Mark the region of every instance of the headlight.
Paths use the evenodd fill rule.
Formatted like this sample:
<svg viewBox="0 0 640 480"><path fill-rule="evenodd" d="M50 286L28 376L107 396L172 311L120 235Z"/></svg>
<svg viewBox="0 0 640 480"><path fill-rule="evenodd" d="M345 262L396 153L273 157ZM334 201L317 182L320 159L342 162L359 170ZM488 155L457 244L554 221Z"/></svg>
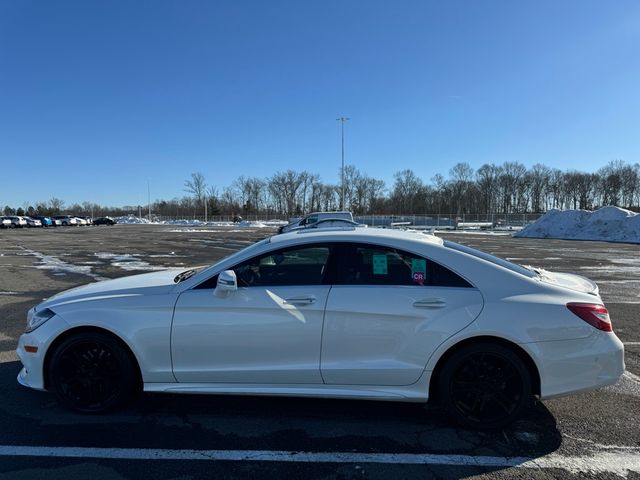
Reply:
<svg viewBox="0 0 640 480"><path fill-rule="evenodd" d="M50 309L46 308L38 311L31 310L27 317L27 324L26 333L33 331L48 320L56 314Z"/></svg>

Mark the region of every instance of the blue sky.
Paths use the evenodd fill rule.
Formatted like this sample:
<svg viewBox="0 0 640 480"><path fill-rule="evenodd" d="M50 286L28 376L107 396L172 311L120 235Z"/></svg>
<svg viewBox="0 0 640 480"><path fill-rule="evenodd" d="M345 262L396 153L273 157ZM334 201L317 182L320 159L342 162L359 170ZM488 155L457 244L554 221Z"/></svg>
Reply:
<svg viewBox="0 0 640 480"><path fill-rule="evenodd" d="M0 204L18 206L57 196L68 203L89 201L118 206L145 203L148 179L153 199L183 196L183 184L193 171L200 171L220 190L240 175L265 177L288 168L318 172L325 182L339 182L341 114L352 118L346 128L346 161L391 185L394 172L409 167L426 180L462 161L476 168L487 162L519 161L529 166L541 162L553 167L594 170L616 158L631 163L640 162L640 3L633 1L399 1L237 1L52 1L5 0L0 3Z"/></svg>

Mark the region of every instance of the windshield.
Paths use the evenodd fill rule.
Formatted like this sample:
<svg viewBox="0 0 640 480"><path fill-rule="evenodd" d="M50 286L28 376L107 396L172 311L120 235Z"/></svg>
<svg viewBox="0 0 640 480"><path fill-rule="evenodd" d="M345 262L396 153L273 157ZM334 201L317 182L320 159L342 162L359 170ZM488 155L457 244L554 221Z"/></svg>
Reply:
<svg viewBox="0 0 640 480"><path fill-rule="evenodd" d="M242 249L229 256L222 259L214 264L210 266L205 267L201 267L191 270L197 270L193 273L189 273L187 277L181 278L177 278L182 275L192 271L188 270L178 275L174 278L174 282L178 283L181 281L205 270L215 269L217 265L223 262L232 261L235 259L243 256L254 249L256 249L265 244L270 242L270 237L265 239L261 240Z"/></svg>
<svg viewBox="0 0 640 480"><path fill-rule="evenodd" d="M531 278L537 276L536 272L518 264L508 261L504 259L473 248L450 241L446 240L443 243L444 246L452 249L466 253L490 262L512 271L526 276Z"/></svg>

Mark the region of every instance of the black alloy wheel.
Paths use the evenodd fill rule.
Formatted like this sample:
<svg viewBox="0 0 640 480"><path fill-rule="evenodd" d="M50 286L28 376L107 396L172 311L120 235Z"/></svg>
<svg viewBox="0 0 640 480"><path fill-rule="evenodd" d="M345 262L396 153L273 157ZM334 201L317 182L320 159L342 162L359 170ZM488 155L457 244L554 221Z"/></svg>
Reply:
<svg viewBox="0 0 640 480"><path fill-rule="evenodd" d="M440 375L438 389L440 401L452 419L464 427L483 429L501 428L513 422L520 414L524 408L532 402L530 374L518 355L508 348L495 344L484 343L473 345L457 352L450 357Z"/></svg>
<svg viewBox="0 0 640 480"><path fill-rule="evenodd" d="M97 413L109 410L121 404L132 395L137 384L137 380L135 366L125 348L116 340L108 335L97 332L88 332L75 335L65 340L56 348L50 361L48 385L61 403L76 411L86 413Z"/></svg>

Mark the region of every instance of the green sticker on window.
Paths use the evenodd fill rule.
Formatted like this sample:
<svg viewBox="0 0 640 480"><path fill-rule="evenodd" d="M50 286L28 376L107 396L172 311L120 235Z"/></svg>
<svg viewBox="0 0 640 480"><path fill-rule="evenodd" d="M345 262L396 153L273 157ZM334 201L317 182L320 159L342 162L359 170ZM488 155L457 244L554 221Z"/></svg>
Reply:
<svg viewBox="0 0 640 480"><path fill-rule="evenodd" d="M424 284L426 277L426 260L413 258L412 261L412 265L411 276L414 282L421 284Z"/></svg>
<svg viewBox="0 0 640 480"><path fill-rule="evenodd" d="M372 256L373 268L373 275L385 275L388 273L387 262L387 254L375 254Z"/></svg>

